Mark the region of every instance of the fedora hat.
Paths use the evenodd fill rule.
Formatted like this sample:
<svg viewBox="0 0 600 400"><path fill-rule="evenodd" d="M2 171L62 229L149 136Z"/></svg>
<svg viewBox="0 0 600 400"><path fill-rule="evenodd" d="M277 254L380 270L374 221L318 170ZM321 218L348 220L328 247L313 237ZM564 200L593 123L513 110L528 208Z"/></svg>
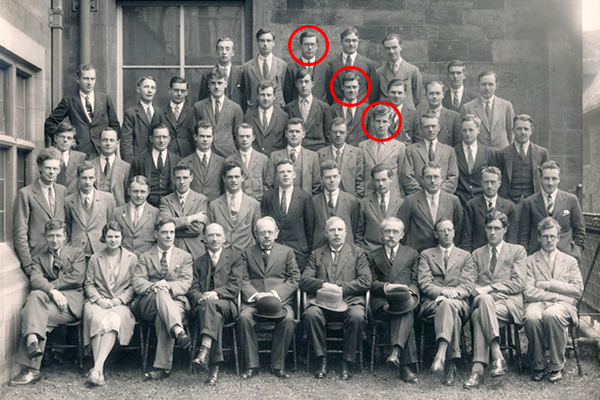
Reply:
<svg viewBox="0 0 600 400"><path fill-rule="evenodd" d="M288 312L282 307L282 303L277 297L273 296L265 296L256 301L255 306L257 310L253 314L257 317L269 319L280 319L284 317Z"/></svg>
<svg viewBox="0 0 600 400"><path fill-rule="evenodd" d="M326 288L322 288L317 291L315 299L310 299L309 303L316 305L324 309L336 312L341 312L345 311L348 307L346 303L343 299L341 287L339 290L328 287Z"/></svg>
<svg viewBox="0 0 600 400"><path fill-rule="evenodd" d="M411 311L418 305L420 300L419 296L406 288L398 287L392 289L386 293L386 297L388 301L388 304L384 305L383 310L391 314L402 314L407 313Z"/></svg>

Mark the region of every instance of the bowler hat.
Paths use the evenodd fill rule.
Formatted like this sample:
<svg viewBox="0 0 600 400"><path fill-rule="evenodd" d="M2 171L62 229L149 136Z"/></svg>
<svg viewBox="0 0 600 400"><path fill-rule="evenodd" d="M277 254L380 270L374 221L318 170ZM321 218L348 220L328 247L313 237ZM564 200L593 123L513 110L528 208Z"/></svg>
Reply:
<svg viewBox="0 0 600 400"><path fill-rule="evenodd" d="M336 312L341 312L345 311L348 307L346 303L343 299L341 287L339 290L329 287L319 289L316 293L316 298L309 300L309 303L316 305L324 309Z"/></svg>
<svg viewBox="0 0 600 400"><path fill-rule="evenodd" d="M257 300L255 304L256 310L254 313L255 316L263 318L272 319L280 319L284 317L288 312L282 307L282 303L277 297L273 296L265 296Z"/></svg>
<svg viewBox="0 0 600 400"><path fill-rule="evenodd" d="M388 301L388 304L384 305L383 310L391 314L402 314L407 313L413 310L419 303L420 298L417 294L407 289L409 288L396 287L386 292L386 297Z"/></svg>

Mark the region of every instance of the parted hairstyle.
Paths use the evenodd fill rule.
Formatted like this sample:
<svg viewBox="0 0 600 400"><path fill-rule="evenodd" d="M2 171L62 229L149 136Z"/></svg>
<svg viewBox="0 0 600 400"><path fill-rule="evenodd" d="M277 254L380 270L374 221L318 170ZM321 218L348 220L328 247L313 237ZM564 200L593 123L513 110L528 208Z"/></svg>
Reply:
<svg viewBox="0 0 600 400"><path fill-rule="evenodd" d="M303 79L307 76L309 76L311 79L312 82L312 77L307 69L303 68L301 68L296 72L295 79L296 82Z"/></svg>
<svg viewBox="0 0 600 400"><path fill-rule="evenodd" d="M228 41L232 42L232 49L235 50L235 43L233 40L228 37L219 37L215 45L215 50L218 50L219 43L221 42Z"/></svg>
<svg viewBox="0 0 600 400"><path fill-rule="evenodd" d="M388 83L387 88L388 92L392 87L398 86L402 86L404 88L405 92L408 90L407 86L407 82L403 80L396 78L394 79L393 79Z"/></svg>
<svg viewBox="0 0 600 400"><path fill-rule="evenodd" d="M36 159L36 164L37 162L38 167L42 167L45 161L50 160L57 160L61 161L61 165L62 167L63 160L62 155L60 151L53 147L49 147L41 150Z"/></svg>
<svg viewBox="0 0 600 400"><path fill-rule="evenodd" d="M91 169L95 170L95 166L89 161L86 160L79 165L78 164L77 171L77 175L79 178L83 172Z"/></svg>
<svg viewBox="0 0 600 400"><path fill-rule="evenodd" d="M346 121L341 117L335 117L331 122L330 128L334 127L332 126L337 126L346 125L346 123ZM348 127L346 126L346 130Z"/></svg>
<svg viewBox="0 0 600 400"><path fill-rule="evenodd" d="M115 132L115 133L117 137L117 141L120 141L121 139L121 135L120 131L118 131L110 127L106 127L101 131L99 135L99 139L102 140L102 137L103 133L108 132Z"/></svg>
<svg viewBox="0 0 600 400"><path fill-rule="evenodd" d="M380 172L387 171L389 179L393 177L393 170L389 165L380 163L381 164L377 164L371 169L370 173L372 178L374 178L374 175Z"/></svg>
<svg viewBox="0 0 600 400"><path fill-rule="evenodd" d="M424 175L425 171L427 168L434 169L439 169L440 171L442 170L442 166L439 162L435 161L429 161L422 167L421 174Z"/></svg>
<svg viewBox="0 0 600 400"><path fill-rule="evenodd" d="M230 160L225 162L222 170L222 174L221 175L223 180L225 179L228 172L236 168L240 168L240 169L242 176L245 176L244 168L243 167L238 161L234 160Z"/></svg>
<svg viewBox="0 0 600 400"><path fill-rule="evenodd" d="M100 240L101 243L106 243L106 236L108 231L111 230L120 232L122 237L123 237L123 228L119 222L115 220L111 220L113 221L110 221L104 226L102 230L102 234Z"/></svg>
<svg viewBox="0 0 600 400"><path fill-rule="evenodd" d="M78 70L77 68L76 75L77 79L80 79L82 75L83 72L86 71L96 70L92 63L88 64L83 64L79 65Z"/></svg>
<svg viewBox="0 0 600 400"><path fill-rule="evenodd" d="M472 114L467 114L462 118L461 123L461 124L465 122L473 122L476 126L479 129L481 125L481 120L476 115Z"/></svg>
<svg viewBox="0 0 600 400"><path fill-rule="evenodd" d="M399 45L402 45L403 42L399 34L395 33L389 33L391 34L387 34L382 40L382 44L383 46L384 42L389 41L395 39L398 41Z"/></svg>
<svg viewBox="0 0 600 400"><path fill-rule="evenodd" d="M383 219L379 225L380 232L381 231L383 231L386 225L391 222L400 224L402 232L403 231L404 232L405 227L403 221L396 217L388 217L384 219Z"/></svg>
<svg viewBox="0 0 600 400"><path fill-rule="evenodd" d="M175 222L173 218L169 216L167 217L159 217L159 219L155 222L154 227L154 231L157 232L159 231L161 227L167 224L172 223L175 225Z"/></svg>
<svg viewBox="0 0 600 400"><path fill-rule="evenodd" d="M287 131L290 125L301 125L301 128L304 132L305 130L305 124L303 119L295 117L295 118L289 118L286 124L286 131Z"/></svg>
<svg viewBox="0 0 600 400"><path fill-rule="evenodd" d="M494 174L498 176L499 181L501 181L502 177L502 174L500 169L494 166L488 166L482 170L482 173Z"/></svg>
<svg viewBox="0 0 600 400"><path fill-rule="evenodd" d="M190 175L192 175L192 168L190 163L186 161L182 160L180 160L175 166L173 169L173 176L178 171L186 170L190 172Z"/></svg>
<svg viewBox="0 0 600 400"><path fill-rule="evenodd" d="M137 87L141 86L144 81L147 80L152 80L155 84L157 83L155 79L151 76L143 76L139 78L136 84Z"/></svg>
<svg viewBox="0 0 600 400"><path fill-rule="evenodd" d="M424 119L435 119L439 121L439 119L436 114L435 114L431 112L427 111L420 117L420 121L422 121Z"/></svg>
<svg viewBox="0 0 600 400"><path fill-rule="evenodd" d="M451 66L452 67L462 67L464 72L466 66L465 63L459 60L452 60L447 66L447 71L449 74Z"/></svg>
<svg viewBox="0 0 600 400"><path fill-rule="evenodd" d="M47 221L44 226L44 233L46 234L51 231L60 229L65 230L66 227L65 222L57 219L52 219L48 221Z"/></svg>
<svg viewBox="0 0 600 400"><path fill-rule="evenodd" d="M492 76L495 78L495 82L498 83L498 78L496 73L488 70L489 71L484 71L479 74L478 77L478 82L480 82L482 77L488 76Z"/></svg>
<svg viewBox="0 0 600 400"><path fill-rule="evenodd" d="M265 34L271 34L274 41L277 38L270 28L266 27L263 27L259 29L256 34L256 39L258 40L260 37L261 36Z"/></svg>
<svg viewBox="0 0 600 400"><path fill-rule="evenodd" d="M59 123L55 130L54 135L55 140L58 135L65 132L74 132L74 137L76 134L76 129L70 123L66 121L61 121L63 122Z"/></svg>
<svg viewBox="0 0 600 400"><path fill-rule="evenodd" d="M484 222L486 226L491 222L495 220L499 220L502 224L503 228L507 228L510 224L508 218L506 214L497 210L494 210L486 215Z"/></svg>
<svg viewBox="0 0 600 400"><path fill-rule="evenodd" d="M275 173L279 172L278 171L278 167L282 165L287 164L291 165L293 168L293 164L292 161L286 158L282 159L280 159L275 165Z"/></svg>
<svg viewBox="0 0 600 400"><path fill-rule="evenodd" d="M197 134L199 129L210 129L214 136L213 128L214 129L212 124L209 120L201 119L196 122L194 131L196 136Z"/></svg>
<svg viewBox="0 0 600 400"><path fill-rule="evenodd" d="M559 163L553 160L548 160L550 161L543 162L538 168L538 169L540 176L542 175L544 170L547 169L555 169L559 170L559 177L560 175L560 167Z"/></svg>
<svg viewBox="0 0 600 400"><path fill-rule="evenodd" d="M131 184L135 182L135 183L149 187L149 183L147 177L142 175L136 175L138 176L134 176L129 184L130 187L131 185Z"/></svg>
<svg viewBox="0 0 600 400"><path fill-rule="evenodd" d="M179 83L181 83L186 84L186 88L190 88L186 79L180 76L175 76L173 77L172 77L169 83L169 88L172 89L174 84Z"/></svg>
<svg viewBox="0 0 600 400"><path fill-rule="evenodd" d="M227 79L226 72L220 68L215 67L211 70L209 74L208 79L209 82L214 79L216 80Z"/></svg>
<svg viewBox="0 0 600 400"><path fill-rule="evenodd" d="M327 160L320 164L320 176L323 177L324 171L330 170L337 169L338 173L340 172L340 169L337 163L333 160Z"/></svg>
<svg viewBox="0 0 600 400"><path fill-rule="evenodd" d="M312 30L306 30L302 32L299 38L299 42L302 46L304 38L311 38L315 37L316 39L317 44L319 41L318 35Z"/></svg>
<svg viewBox="0 0 600 400"><path fill-rule="evenodd" d="M244 122L240 124L235 131L236 135L239 133L240 129L250 129L250 130L254 136L253 126L246 122Z"/></svg>
<svg viewBox="0 0 600 400"><path fill-rule="evenodd" d="M529 122L532 129L534 126L533 118L526 114L519 114L521 115L516 115L513 119L513 126L515 125L517 121L520 121Z"/></svg>
<svg viewBox="0 0 600 400"><path fill-rule="evenodd" d="M344 75L343 74L342 81L342 87L344 83L357 80L358 82L359 78L358 73L355 72L351 70Z"/></svg>
<svg viewBox="0 0 600 400"><path fill-rule="evenodd" d="M437 80L430 80L424 84L425 92L426 94L428 91L430 86L437 84L441 86L443 92L445 87L444 85L441 81Z"/></svg>
<svg viewBox="0 0 600 400"><path fill-rule="evenodd" d="M455 228L454 226L454 222L450 219L446 217L443 217L437 221L434 226L435 231L437 231L437 229L438 225L444 222L448 221L452 223L453 229Z"/></svg>
<svg viewBox="0 0 600 400"><path fill-rule="evenodd" d="M554 228L558 229L557 230L557 234L560 235L561 231L561 227L560 225L554 218L550 217L545 217L537 226L537 231L539 236L541 236L542 231Z"/></svg>
<svg viewBox="0 0 600 400"><path fill-rule="evenodd" d="M257 93L270 87L274 90L274 82L269 80L264 80L264 79L260 81L257 88Z"/></svg>
<svg viewBox="0 0 600 400"><path fill-rule="evenodd" d="M150 136L153 136L156 130L163 129L169 130L168 129L168 127L163 123L157 123L151 127Z"/></svg>
<svg viewBox="0 0 600 400"><path fill-rule="evenodd" d="M359 39L360 37L358 30L354 27L347 27L342 31L340 35L340 39L343 41L345 37L351 34L355 34Z"/></svg>

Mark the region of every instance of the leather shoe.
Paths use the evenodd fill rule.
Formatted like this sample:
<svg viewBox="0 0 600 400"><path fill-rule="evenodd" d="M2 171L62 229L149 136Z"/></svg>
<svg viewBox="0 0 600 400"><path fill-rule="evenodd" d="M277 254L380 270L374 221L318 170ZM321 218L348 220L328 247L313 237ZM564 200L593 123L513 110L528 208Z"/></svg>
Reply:
<svg viewBox="0 0 600 400"><path fill-rule="evenodd" d="M455 365L453 364L448 367L443 379L443 384L446 386L454 386L456 379L457 370Z"/></svg>
<svg viewBox="0 0 600 400"><path fill-rule="evenodd" d="M103 372L93 369L91 369L88 374L86 382L93 386L101 386L105 384L104 377L102 373Z"/></svg>
<svg viewBox="0 0 600 400"><path fill-rule="evenodd" d="M169 378L170 376L171 371L169 370L159 369L155 369L155 370L148 372L144 374L144 379L145 381L156 380L161 380Z"/></svg>
<svg viewBox="0 0 600 400"><path fill-rule="evenodd" d="M562 370L558 370L560 371L552 371L550 372L548 377L548 381L552 383L555 383L563 379L563 374Z"/></svg>
<svg viewBox="0 0 600 400"><path fill-rule="evenodd" d="M30 368L24 368L18 376L10 382L10 386L18 386L30 384L37 382L41 379L41 374L39 370L35 370Z"/></svg>
<svg viewBox="0 0 600 400"><path fill-rule="evenodd" d="M290 377L290 376L285 370L281 369L274 369L273 371L273 375L281 379L289 379Z"/></svg>
<svg viewBox="0 0 600 400"><path fill-rule="evenodd" d="M343 361L342 364L341 380L350 380L352 377L353 376L351 372L349 371L351 370L349 362Z"/></svg>
<svg viewBox="0 0 600 400"><path fill-rule="evenodd" d="M418 383L419 381L415 373L414 374L408 366L403 366L401 367L400 368L400 379L407 383Z"/></svg>
<svg viewBox="0 0 600 400"><path fill-rule="evenodd" d="M323 379L326 377L327 373L327 361L325 357L321 357L319 361L319 365L316 373L315 374L315 378L318 379Z"/></svg>
<svg viewBox="0 0 600 400"><path fill-rule="evenodd" d="M533 381L538 382L542 380L543 380L546 375L546 371L544 370L534 370L531 376Z"/></svg>
<svg viewBox="0 0 600 400"><path fill-rule="evenodd" d="M483 372L472 372L468 379L463 383L464 388L468 389L475 388L476 388L482 385L484 379Z"/></svg>
<svg viewBox="0 0 600 400"><path fill-rule="evenodd" d="M196 358L193 359L192 362L193 365L202 369L208 369L209 365L210 348L206 346L201 346L201 347Z"/></svg>
<svg viewBox="0 0 600 400"><path fill-rule="evenodd" d="M258 375L259 373L259 368L248 368L242 375L242 380L248 380Z"/></svg>
<svg viewBox="0 0 600 400"><path fill-rule="evenodd" d="M27 345L27 355L29 359L31 359L42 356L44 354L41 350L37 341L34 341L36 342L32 342L28 347Z"/></svg>
<svg viewBox="0 0 600 400"><path fill-rule="evenodd" d="M176 341L178 346L185 350L189 348L191 344L191 340L189 336L183 331L177 335Z"/></svg>
<svg viewBox="0 0 600 400"><path fill-rule="evenodd" d="M436 355L431 366L430 371L435 374L438 375L442 375L444 371L444 360Z"/></svg>
<svg viewBox="0 0 600 400"><path fill-rule="evenodd" d="M393 346L392 352L386 360L386 365L391 368L397 368L400 366L399 351L399 347L397 346Z"/></svg>
<svg viewBox="0 0 600 400"><path fill-rule="evenodd" d="M504 375L508 368L508 364L504 358L495 358L492 363L492 367L490 370L490 376L493 377L499 377L503 375Z"/></svg>
<svg viewBox="0 0 600 400"><path fill-rule="evenodd" d="M211 366L209 375L207 379L203 382L207 385L211 386L215 386L217 384L218 378L218 374L219 368L218 364L215 364Z"/></svg>

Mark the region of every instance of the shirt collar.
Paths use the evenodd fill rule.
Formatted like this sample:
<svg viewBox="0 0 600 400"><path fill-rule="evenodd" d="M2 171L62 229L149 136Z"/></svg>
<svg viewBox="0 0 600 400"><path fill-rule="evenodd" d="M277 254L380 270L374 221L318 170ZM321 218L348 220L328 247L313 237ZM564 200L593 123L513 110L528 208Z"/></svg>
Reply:
<svg viewBox="0 0 600 400"><path fill-rule="evenodd" d="M252 147L249 148L249 149L245 151L245 152L240 149L239 152L245 156L249 158L251 156L252 152Z"/></svg>
<svg viewBox="0 0 600 400"><path fill-rule="evenodd" d="M87 94L83 93L80 89L79 93L81 98L84 99L86 98L84 97L89 97L90 102L93 103L94 95L94 91L90 92L92 93Z"/></svg>
<svg viewBox="0 0 600 400"><path fill-rule="evenodd" d="M335 156L337 155L337 151L340 150L341 150L343 154L343 152L345 148L345 142L340 149L336 148L332 143L331 147L333 155Z"/></svg>
<svg viewBox="0 0 600 400"><path fill-rule="evenodd" d="M79 191L79 194L82 200L86 198L84 197L90 197L88 198L93 199L94 197L94 193L95 189L93 187L89 194L85 194L81 191Z"/></svg>
<svg viewBox="0 0 600 400"><path fill-rule="evenodd" d="M389 258L390 252L392 250L394 250L394 253L397 254L398 252L399 247L400 243L398 243L393 249L389 247L386 245L384 245L386 256L387 254Z"/></svg>
<svg viewBox="0 0 600 400"><path fill-rule="evenodd" d="M171 246L167 251L166 249L167 255L167 262L172 252L172 250L174 246ZM158 255L159 253L159 260L161 256L162 258L162 253L166 250L162 250L157 244Z"/></svg>
<svg viewBox="0 0 600 400"><path fill-rule="evenodd" d="M290 201L292 192L293 192L293 188L294 188L293 184L287 189L285 189L286 191L286 196L288 196L288 202ZM282 193L284 189L283 188L279 187L279 195L281 196Z"/></svg>
<svg viewBox="0 0 600 400"><path fill-rule="evenodd" d="M148 104L144 103L145 102L140 101L141 106L143 107L144 111L146 111L150 108L151 109L153 109L152 103Z"/></svg>
<svg viewBox="0 0 600 400"><path fill-rule="evenodd" d="M163 149L165 150L159 152L159 151L154 148L152 148L152 154L153 158L157 158L159 154L166 156L167 152L167 149ZM163 161L165 161L164 159Z"/></svg>
<svg viewBox="0 0 600 400"><path fill-rule="evenodd" d="M229 199L232 197L233 197L237 200L240 200L242 196L243 192L242 190L239 190L237 193L233 194L226 192L227 196L227 199ZM242 204L238 201L237 203L238 207Z"/></svg>
<svg viewBox="0 0 600 400"><path fill-rule="evenodd" d="M38 181L41 187L44 191L48 191L50 186L52 185L47 185L42 182L41 178L39 179L38 180Z"/></svg>
<svg viewBox="0 0 600 400"><path fill-rule="evenodd" d="M176 104L172 101L170 101L170 108L173 109L177 106L179 107L179 109L180 113L185 103L185 101L184 99L181 103L177 104Z"/></svg>
<svg viewBox="0 0 600 400"><path fill-rule="evenodd" d="M481 99L484 105L489 101L490 103L490 107L493 107L494 102L495 98L495 95L493 96L489 99L485 99L482 97Z"/></svg>
<svg viewBox="0 0 600 400"><path fill-rule="evenodd" d="M130 204L131 210L135 212L143 210L145 206L146 202L145 202L141 205L139 207L134 205L131 201L129 204Z"/></svg>
<svg viewBox="0 0 600 400"><path fill-rule="evenodd" d="M339 186L337 189L332 192L329 192L327 189L323 188L323 191L328 199L330 194L334 196L332 197L336 197L338 196L340 191Z"/></svg>
<svg viewBox="0 0 600 400"><path fill-rule="evenodd" d="M224 102L225 96L223 95L222 97L218 99L220 103L220 107L222 107ZM215 103L217 99L214 96L210 95L211 99L211 101L214 108L215 104Z"/></svg>
<svg viewBox="0 0 600 400"><path fill-rule="evenodd" d="M531 141L530 143L529 139L525 144L521 145L515 141L514 144L517 151L518 153L522 145L525 148L524 149L524 150L527 155L528 151L528 150L530 146Z"/></svg>
<svg viewBox="0 0 600 400"><path fill-rule="evenodd" d="M556 199L558 191L558 189L557 189L551 194L549 194L542 189L541 191L544 198L544 200L546 203L549 195L550 195L552 199L554 204L556 203Z"/></svg>
<svg viewBox="0 0 600 400"><path fill-rule="evenodd" d="M184 198L182 199L186 200L189 193L190 193L191 189L188 189L185 193L181 194L179 192L175 191L179 199L180 199Z"/></svg>
<svg viewBox="0 0 600 400"><path fill-rule="evenodd" d="M438 200L440 195L440 191L433 195L426 191L424 191L425 194L428 201L429 202L431 202L433 199ZM437 201L436 202L439 206L439 201Z"/></svg>
<svg viewBox="0 0 600 400"><path fill-rule="evenodd" d="M498 256L501 252L504 242L504 240L502 240L496 247L497 254ZM493 246L491 246L488 242L488 249L491 256L492 252Z"/></svg>
<svg viewBox="0 0 600 400"><path fill-rule="evenodd" d="M110 156L100 155L102 162L105 162L108 156L109 162L111 165L114 164L114 163L116 156L114 153Z"/></svg>
<svg viewBox="0 0 600 400"><path fill-rule="evenodd" d="M401 56L399 59L399 60L394 63L393 63L390 61L388 61L391 71L392 69L393 71L394 67L399 68L403 60Z"/></svg>
<svg viewBox="0 0 600 400"><path fill-rule="evenodd" d="M211 151L210 149L207 151L203 153L198 149L196 149L196 153L200 159L201 161L205 153L207 157L207 160L209 160L211 155Z"/></svg>
<svg viewBox="0 0 600 400"><path fill-rule="evenodd" d="M434 150L436 148L438 141L438 139L437 138L432 141L426 140L428 139L423 139L423 140L426 145L426 149L428 150L431 142L432 143L433 143Z"/></svg>
<svg viewBox="0 0 600 400"><path fill-rule="evenodd" d="M475 140L472 144L468 145L464 142L462 142L463 149L466 155L468 148L471 148L473 155L474 158L478 148L477 144L477 140Z"/></svg>
<svg viewBox="0 0 600 400"><path fill-rule="evenodd" d="M222 247L216 252L214 252L209 249L207 249L208 254L209 252L209 257L212 259L216 257L218 259L219 259L223 249L223 247Z"/></svg>
<svg viewBox="0 0 600 400"><path fill-rule="evenodd" d="M298 97L299 103L301 103L305 100L308 101L308 104L311 105L313 101L313 96L311 92L306 98Z"/></svg>
<svg viewBox="0 0 600 400"><path fill-rule="evenodd" d="M497 201L498 196L497 194L492 198L488 198L484 193L484 200L487 207L487 203L489 203L491 201L495 208L495 205Z"/></svg>
<svg viewBox="0 0 600 400"><path fill-rule="evenodd" d="M545 259L549 262L551 262L553 258L555 258L556 255L558 250L556 249L551 253L547 253L545 250L541 249L540 250Z"/></svg>
<svg viewBox="0 0 600 400"><path fill-rule="evenodd" d="M329 244L329 249L330 247L331 252L336 253L338 253L339 254L343 248L345 244L344 242L341 247L340 245L340 248L336 250L330 245L332 244Z"/></svg>
<svg viewBox="0 0 600 400"><path fill-rule="evenodd" d="M313 57L313 58L309 60L304 58L305 57L301 57L301 60L305 63L311 63L315 62L315 57ZM308 67L307 65L306 67Z"/></svg>
<svg viewBox="0 0 600 400"><path fill-rule="evenodd" d="M377 197L380 202L382 198L382 196L385 201L387 206L389 207L390 192L388 189L388 192L386 194L382 195L379 193L377 193Z"/></svg>
<svg viewBox="0 0 600 400"><path fill-rule="evenodd" d="M352 61L352 65L354 65L356 58L356 57L358 53L356 52L354 52L354 53L350 55L350 57ZM349 54L347 54L344 52L342 52L342 62L345 63L347 58Z"/></svg>
<svg viewBox="0 0 600 400"><path fill-rule="evenodd" d="M462 94L464 90L464 85L457 89L456 90L450 87L450 90L454 96L455 92L456 92L459 97L462 97Z"/></svg>
<svg viewBox="0 0 600 400"><path fill-rule="evenodd" d="M443 247L440 245L438 245L438 248L441 250L442 254L447 250L449 255L452 253L454 246L451 242L450 248L449 246L447 249Z"/></svg>
<svg viewBox="0 0 600 400"><path fill-rule="evenodd" d="M296 147L292 147L292 146L288 144L287 149L289 154L289 152L292 148L293 149L296 151L296 155L298 156L302 147L302 145L301 144Z"/></svg>
<svg viewBox="0 0 600 400"><path fill-rule="evenodd" d="M259 53L258 58L260 62L260 63L264 63L265 59L267 60L267 64L271 64L273 59L273 54L271 53L266 57L261 56Z"/></svg>

